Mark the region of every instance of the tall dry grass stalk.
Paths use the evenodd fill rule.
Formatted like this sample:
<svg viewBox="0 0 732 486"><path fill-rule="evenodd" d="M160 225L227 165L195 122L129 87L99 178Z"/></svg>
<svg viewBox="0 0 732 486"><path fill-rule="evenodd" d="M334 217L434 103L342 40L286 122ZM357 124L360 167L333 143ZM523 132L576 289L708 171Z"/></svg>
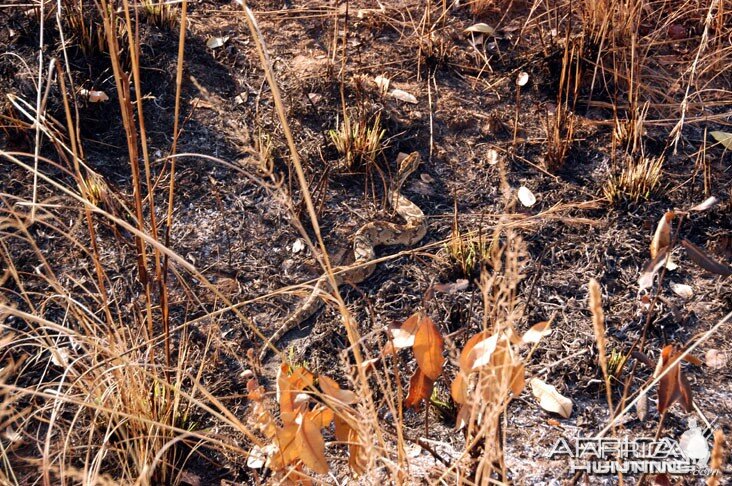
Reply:
<svg viewBox="0 0 732 486"><path fill-rule="evenodd" d="M605 336L605 318L602 306L602 291L599 282L593 278L589 281L589 305L592 316L592 320L598 354L598 360L602 371L605 387L607 404L611 413L614 409L612 397L612 388L610 380L610 375L608 371L607 348L607 342Z"/></svg>

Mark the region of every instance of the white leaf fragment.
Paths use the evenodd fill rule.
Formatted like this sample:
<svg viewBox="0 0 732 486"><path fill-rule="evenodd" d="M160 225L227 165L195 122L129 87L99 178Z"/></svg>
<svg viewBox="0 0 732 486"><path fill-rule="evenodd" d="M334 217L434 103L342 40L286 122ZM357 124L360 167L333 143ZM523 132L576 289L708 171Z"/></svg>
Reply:
<svg viewBox="0 0 732 486"><path fill-rule="evenodd" d="M485 34L491 36L495 35L495 29L491 26L487 24L483 23L477 23L465 29L465 33L478 33Z"/></svg>
<svg viewBox="0 0 732 486"><path fill-rule="evenodd" d="M398 100L408 103L413 104L417 104L418 102L417 98L413 95L407 92L400 89L394 89L388 94L392 97Z"/></svg>
<svg viewBox="0 0 732 486"><path fill-rule="evenodd" d="M672 282L671 281L670 286L673 292L679 296L685 299L689 299L693 297L694 293L692 287L688 285Z"/></svg>
<svg viewBox="0 0 732 486"><path fill-rule="evenodd" d="M216 49L222 47L229 39L228 35L225 37L212 37L207 40L206 45L208 48L212 49Z"/></svg>
<svg viewBox="0 0 732 486"><path fill-rule="evenodd" d="M518 191L518 199L525 207L529 207L533 206L536 202L536 198L532 192L525 186L521 186Z"/></svg>

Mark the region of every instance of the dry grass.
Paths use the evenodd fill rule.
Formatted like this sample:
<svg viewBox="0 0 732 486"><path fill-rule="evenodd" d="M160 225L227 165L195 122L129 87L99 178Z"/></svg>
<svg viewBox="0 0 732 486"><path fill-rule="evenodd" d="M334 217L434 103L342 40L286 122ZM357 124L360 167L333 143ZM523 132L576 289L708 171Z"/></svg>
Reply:
<svg viewBox="0 0 732 486"><path fill-rule="evenodd" d="M343 168L350 170L360 167L367 167L373 164L382 150L382 141L386 132L381 126L381 118L380 114L375 115L371 121L364 116L360 116L354 119L346 113L337 130L329 130L330 137L339 153L343 158Z"/></svg>
<svg viewBox="0 0 732 486"><path fill-rule="evenodd" d="M479 276L483 264L489 263L491 254L491 242L488 238L482 231L472 232L468 235L463 234L460 229L458 224L456 215L450 237L445 244L444 251L448 260L448 265L456 267L461 278L475 278Z"/></svg>
<svg viewBox="0 0 732 486"><path fill-rule="evenodd" d="M245 420L224 403L213 387L204 386L202 377L223 365L216 355L219 316L232 312L251 335L263 338L258 328L189 262L174 252L170 232L175 216L175 163L156 175L147 144L138 27L130 5L104 1L99 6L65 0L63 28L84 53L108 52L127 144L132 197L120 196L86 164L72 88L50 75L63 100L63 122L46 117L43 108L17 98L2 119L14 130L31 134L41 131L57 151L56 162L24 154L0 153L9 164L34 178L33 197L0 192L0 354L0 419L8 440L0 442L0 483L22 484L29 469L40 472L43 484L181 484L188 460L197 453L209 459L212 451L245 465L250 451L269 451L270 466L287 450L288 429L272 411L280 405L252 378L246 391L253 413ZM580 5L535 3L524 23L525 32L558 30L564 39L555 113L546 119L545 170L558 171L566 162L578 128L577 103L611 109L615 128L611 145L625 165L602 187L606 200L639 202L653 196L663 176L664 157L643 154L646 127L671 126L677 142L686 124L701 120L704 110L720 111L728 103L718 99L727 80L732 51L726 40L731 31L732 10L724 0L680 3L607 0L585 0ZM530 363L532 352L524 353L510 339L526 310L518 295L528 264L528 249L520 235L499 223L492 235L461 233L456 213L452 232L443 249L463 277L478 278L483 304L481 331L502 337L497 358L471 377L463 416L465 440L457 458L438 471L439 480L456 485L509 482L502 429L510 403L520 391L514 371ZM330 446L344 449L327 459L336 463L348 452L348 466L366 482L406 482L417 465L405 451L420 440L410 436L404 401L407 380L399 364L372 347L374 336L360 336L353 316L335 287L329 296L347 333L347 350L341 357L342 377L357 399L328 405L341 429ZM345 108L344 82L341 78L342 121L329 135L348 170L373 165L385 146L381 114L368 118L362 105L352 117ZM296 175L327 276L335 282L310 191L264 40L253 16L245 11L245 21L258 52L289 153L288 166ZM600 286L592 280L591 305L609 405L612 409L611 378L621 373L625 358L606 343ZM452 7L431 1L420 13L424 28L412 28L426 56L448 57L441 31ZM141 4L142 17L157 27L172 28L179 22L179 6L147 0ZM275 178L274 136L260 128L253 139L261 173ZM681 80L658 67L654 59L675 42L687 45L674 61L683 64ZM302 458L290 457L292 466L272 470L264 481L311 476ZM668 37L670 27L683 24L701 30L698 44ZM172 156L176 151L185 38L181 39ZM475 0L467 3L473 16L511 7L503 2ZM300 390L299 401L326 402L315 382ZM255 360L237 356L250 375L262 368ZM101 235L100 222L114 229L115 240ZM203 331L203 342L192 343L191 326ZM449 342L451 365L458 361L456 344ZM172 296L186 312L172 315ZM280 186L271 184L277 196L290 197ZM114 258L133 263L122 270ZM202 304L213 294L214 310ZM51 258L48 247L65 252ZM188 318L190 308L204 317ZM612 102L597 102L600 92Z"/></svg>
<svg viewBox="0 0 732 486"><path fill-rule="evenodd" d="M637 202L648 199L659 186L663 173L664 156L648 157L640 156L636 157L628 156L620 174L611 176L603 187L604 196L612 203L627 201Z"/></svg>

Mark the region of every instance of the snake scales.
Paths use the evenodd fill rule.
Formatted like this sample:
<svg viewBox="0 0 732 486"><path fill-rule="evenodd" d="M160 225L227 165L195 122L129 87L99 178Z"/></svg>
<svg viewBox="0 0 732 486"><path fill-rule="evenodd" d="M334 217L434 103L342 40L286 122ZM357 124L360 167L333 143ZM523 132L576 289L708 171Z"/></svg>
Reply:
<svg viewBox="0 0 732 486"><path fill-rule="evenodd" d="M427 232L427 227L424 214L420 208L401 193L402 184L417 168L422 161L419 152L413 152L400 160L396 178L387 191L388 202L398 215L404 219L406 223L401 225L383 221L370 222L360 227L354 237L353 251L355 260L352 268L335 275L335 281L338 286L347 281L356 284L363 282L374 272L376 264L368 262L375 258L375 246L386 245L413 245L421 240ZM293 312L269 339L260 352L260 360L264 360L269 349L280 340L283 336L313 315L323 306L322 297L328 284L328 274L323 274L316 282L312 291L295 312Z"/></svg>

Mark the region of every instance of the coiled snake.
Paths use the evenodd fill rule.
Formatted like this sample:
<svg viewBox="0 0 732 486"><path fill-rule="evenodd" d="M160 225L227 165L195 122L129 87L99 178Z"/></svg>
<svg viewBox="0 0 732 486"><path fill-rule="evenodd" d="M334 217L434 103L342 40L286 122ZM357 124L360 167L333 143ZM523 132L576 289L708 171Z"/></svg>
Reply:
<svg viewBox="0 0 732 486"><path fill-rule="evenodd" d="M417 205L401 194L401 188L405 181L417 168L422 161L419 152L413 152L398 161L399 167L396 177L387 192L388 202L398 215L404 219L406 224L401 225L383 221L370 222L360 227L354 237L353 251L355 260L352 268L335 275L335 281L338 286L347 281L356 284L363 282L374 272L376 264L365 263L374 259L376 245L413 245L422 239L427 231L424 213ZM283 336L313 315L323 306L322 296L328 286L328 276L324 273L316 282L312 291L295 312L291 314L281 326L268 340L260 352L260 360L264 360L270 347L278 342Z"/></svg>

